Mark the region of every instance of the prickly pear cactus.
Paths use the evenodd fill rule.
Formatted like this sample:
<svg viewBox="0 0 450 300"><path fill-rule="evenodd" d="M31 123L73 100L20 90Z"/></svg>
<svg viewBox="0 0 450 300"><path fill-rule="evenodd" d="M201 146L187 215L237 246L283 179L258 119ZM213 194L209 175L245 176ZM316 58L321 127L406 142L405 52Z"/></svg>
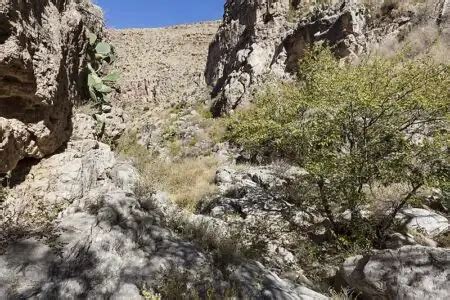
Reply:
<svg viewBox="0 0 450 300"><path fill-rule="evenodd" d="M113 91L115 87L115 84L120 77L118 73L114 71L108 74L105 71L106 67L112 65L115 59L114 48L108 43L100 40L96 34L91 32L87 32L90 45L89 55L90 57L90 62L88 65L88 73L87 84L91 100L95 102L95 104L100 105L107 103L107 95Z"/></svg>

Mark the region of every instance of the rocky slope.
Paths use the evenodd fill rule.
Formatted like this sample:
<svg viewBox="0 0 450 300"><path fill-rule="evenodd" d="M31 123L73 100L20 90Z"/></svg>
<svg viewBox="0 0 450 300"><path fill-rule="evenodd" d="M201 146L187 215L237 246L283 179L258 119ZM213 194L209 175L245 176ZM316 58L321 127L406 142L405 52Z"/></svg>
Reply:
<svg viewBox="0 0 450 300"><path fill-rule="evenodd" d="M136 130L143 143L150 144L147 146L159 148L162 142L162 129L164 121L168 119L168 112L178 110L184 107L192 107L209 99L209 91L204 78L204 65L207 57L208 45L219 27L219 22L206 22L201 24L183 25L165 28L145 29L107 30L108 38L115 47L118 59L114 65L114 69L122 73L119 80L120 92L111 96L112 111L108 110L104 116L98 116L99 120L106 123L104 137L109 140L115 140L127 128Z"/></svg>
<svg viewBox="0 0 450 300"><path fill-rule="evenodd" d="M198 24L185 25L156 29L143 29L109 30L108 35L117 52L119 59L115 65L116 69L120 71L122 75L119 83L121 88L119 105L126 106L129 111L129 105L138 113L160 105L166 109L179 103L204 101L206 96L198 93L205 87L203 72L208 46L219 26L219 22L207 22Z"/></svg>
<svg viewBox="0 0 450 300"><path fill-rule="evenodd" d="M450 231L448 217L427 207L405 209L400 216L405 227L416 234L397 232L388 237L385 250L374 250L366 255L351 257L346 253L336 256L320 255L329 245L319 242L331 238L326 222L310 207L296 206L289 202L289 184L305 175L305 170L284 164L262 166L237 163L248 160L245 153L213 138L221 121L210 118L209 107L217 116L244 105L259 86L274 77L290 80L297 60L310 43L327 41L337 45L336 52L340 57L354 58L372 49L398 45L398 35L405 32L414 33L423 21L413 9L389 11L387 15L371 18L359 1L344 1L331 8L308 11L303 1L273 0L256 1L228 0L223 21L154 29L107 30L106 35L115 47L118 58L113 67L121 72L118 90L100 110L77 106L73 112L71 107L82 95L81 71L85 62L81 58L86 46L84 28L100 29L97 11L86 1L43 1L31 6L10 0L0 5L0 51L0 76L0 173L14 169L6 179L7 199L0 198L0 299L156 299L159 292L165 297L204 298L213 293L217 298L258 299L328 299L330 285L345 286L369 299L398 299L448 298L449 249L438 247L436 240ZM168 163L163 166L181 173L175 179L196 187L201 178L182 178L192 175L174 167L178 161L188 161L182 167L194 168L192 161L205 155L216 162L209 167L215 175L209 183L215 192L196 200L194 214L179 207L167 191L159 186L142 187L149 173L159 175L152 164L144 170L137 162L148 162L148 157ZM422 11L431 23L432 33L445 37L448 32L450 1L438 0ZM138 150L139 157L124 158L111 149L117 146L126 153ZM22 72L32 86L16 84ZM45 159L17 162L26 157L41 158Z"/></svg>

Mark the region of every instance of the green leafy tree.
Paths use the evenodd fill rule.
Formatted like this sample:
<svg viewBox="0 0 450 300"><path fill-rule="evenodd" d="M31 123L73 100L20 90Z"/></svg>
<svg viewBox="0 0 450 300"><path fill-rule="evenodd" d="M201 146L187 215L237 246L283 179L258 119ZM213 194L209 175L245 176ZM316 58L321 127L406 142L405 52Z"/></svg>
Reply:
<svg viewBox="0 0 450 300"><path fill-rule="evenodd" d="M361 207L368 202L367 190L375 184L387 186L400 183L410 188L374 227L379 239L392 226L395 216L423 186L437 186L448 163L448 140L450 66L434 64L425 58L418 60L409 60L402 56L391 58L372 57L355 64L342 64L336 60L329 49L316 47L311 50L301 62L298 82L273 88L261 95L252 108L238 113L230 118L228 138L254 152L277 154L305 168L309 173L309 181L312 192L308 194L311 200L330 221L336 233L351 232L361 218ZM351 223L343 226L335 216L344 211L351 211Z"/></svg>

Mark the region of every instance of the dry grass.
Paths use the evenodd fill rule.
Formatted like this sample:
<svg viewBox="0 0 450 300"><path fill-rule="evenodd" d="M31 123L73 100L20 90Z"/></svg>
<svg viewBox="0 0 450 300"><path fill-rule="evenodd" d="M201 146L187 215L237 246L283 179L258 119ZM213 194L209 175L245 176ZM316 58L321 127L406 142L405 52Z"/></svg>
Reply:
<svg viewBox="0 0 450 300"><path fill-rule="evenodd" d="M74 109L74 114L80 114L93 115L97 113L98 113L98 108L94 107L92 103L87 103L76 106L74 106L73 111Z"/></svg>
<svg viewBox="0 0 450 300"><path fill-rule="evenodd" d="M405 183L397 183L386 186L379 184L375 184L367 191L367 195L369 202L372 206L368 209L378 218L382 218L385 214L398 205L411 190L411 186ZM408 200L407 204L413 207L422 207L427 199L433 194L432 189L426 187L422 187L422 188L418 190L415 196Z"/></svg>
<svg viewBox="0 0 450 300"><path fill-rule="evenodd" d="M341 288L343 289L339 292L335 291L330 291L331 295L331 300L351 300L359 298L357 296L353 296L351 292L348 290L344 288Z"/></svg>
<svg viewBox="0 0 450 300"><path fill-rule="evenodd" d="M214 184L214 177L217 166L217 162L212 157L201 157L197 158L186 158L176 162L166 162L156 160L151 163L146 165L144 172L142 174L142 180L146 182L146 185L151 186L155 189L165 191L169 193L171 199L181 207L185 208L191 211L195 210L199 201L205 197L215 192L216 188Z"/></svg>
<svg viewBox="0 0 450 300"><path fill-rule="evenodd" d="M431 0L364 0L364 5L374 13L383 16L387 16L396 17L403 14L410 12L414 12L416 13L422 10L430 5Z"/></svg>
<svg viewBox="0 0 450 300"><path fill-rule="evenodd" d="M440 35L438 27L433 23L435 22L431 22L417 27L407 34L402 44L409 48L410 55L415 56L428 55L431 60L437 63L450 64L450 55L448 49L450 45L450 41L444 36Z"/></svg>
<svg viewBox="0 0 450 300"><path fill-rule="evenodd" d="M147 149L136 142L136 134L125 134L119 142L118 152L132 159L140 174L140 181L138 194L143 194L158 190L167 192L172 200L181 207L193 212L197 206L198 202L207 196L212 194L216 191L216 187L214 183L214 177L217 167L217 161L213 158L209 156L205 156L192 158L184 158L174 161L165 161L157 158Z"/></svg>
<svg viewBox="0 0 450 300"><path fill-rule="evenodd" d="M404 35L401 42L396 39L398 38L385 40L376 50L377 54L388 57L396 56L400 52L404 52L411 57L418 57L428 55L429 59L437 63L450 64L450 56L448 49L450 42L445 36L440 36L438 28L434 23L427 23L416 27Z"/></svg>

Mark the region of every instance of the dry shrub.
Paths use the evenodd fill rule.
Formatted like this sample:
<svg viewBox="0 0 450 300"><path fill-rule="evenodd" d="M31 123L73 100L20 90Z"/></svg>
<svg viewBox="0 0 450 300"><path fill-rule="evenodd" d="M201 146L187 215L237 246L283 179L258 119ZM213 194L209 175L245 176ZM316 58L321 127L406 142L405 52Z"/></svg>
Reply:
<svg viewBox="0 0 450 300"><path fill-rule="evenodd" d="M404 16L414 16L414 23L417 25L400 33L399 37L393 36L385 40L376 51L380 54L389 57L394 56L405 49L407 49L408 55L412 57L417 57L426 54L428 54L432 60L438 63L450 63L448 51L449 41L439 34L439 29L433 16L435 7L433 0L386 0L382 1L372 0L366 0L366 6L379 18L389 17L393 19Z"/></svg>
<svg viewBox="0 0 450 300"><path fill-rule="evenodd" d="M450 232L446 232L440 235L436 238L435 239L438 243L439 247L447 248L450 249Z"/></svg>
<svg viewBox="0 0 450 300"><path fill-rule="evenodd" d="M143 146L137 143L136 133L128 133L123 136L120 141L117 149L119 153L133 160L136 167L140 173L140 180L137 191L138 197L156 191L164 191L169 193L171 199L181 207L191 211L195 210L200 200L216 191L216 187L214 183L214 177L217 167L217 162L213 157L205 156L190 158L184 158L174 161L166 161L156 157L148 150Z"/></svg>
<svg viewBox="0 0 450 300"><path fill-rule="evenodd" d="M141 180L147 186L151 187L155 190L161 190L169 193L171 199L181 207L185 208L191 211L195 210L199 201L205 197L215 192L217 187L214 184L214 177L217 166L216 160L211 157L199 157L197 158L185 158L175 162L168 162L155 159L151 162L147 162L145 169L141 174Z"/></svg>
<svg viewBox="0 0 450 300"><path fill-rule="evenodd" d="M397 37L393 37L385 40L377 49L377 54L387 57L392 57L401 52L406 52L409 57L420 57L427 54L429 58L436 63L449 64L450 62L450 56L448 49L450 42L449 40L439 34L439 29L433 22L421 25L414 28L409 32L405 33L400 43Z"/></svg>
<svg viewBox="0 0 450 300"><path fill-rule="evenodd" d="M372 12L380 16L384 16L395 17L409 13L409 12L418 13L431 6L431 0L370 0L365 0L364 3L367 8Z"/></svg>
<svg viewBox="0 0 450 300"><path fill-rule="evenodd" d="M395 183L387 186L379 184L374 184L367 192L368 197L371 204L370 210L374 212L376 216L383 216L394 207L399 204L410 191L411 187L405 183ZM419 208L424 200L431 194L431 190L423 186L417 193L408 203Z"/></svg>
<svg viewBox="0 0 450 300"><path fill-rule="evenodd" d="M5 250L7 246L17 240L27 237L36 236L42 238L46 238L48 243L53 238L55 233L54 228L54 221L62 211L66 208L68 204L56 201L51 203L44 198L36 196L32 196L31 201L25 201L21 198L15 197L11 197L7 199L0 199L0 254Z"/></svg>
<svg viewBox="0 0 450 300"><path fill-rule="evenodd" d="M354 294L351 290L344 288L342 288L341 291L337 291L331 290L330 292L331 296L331 300L349 300L358 299L358 295L354 295Z"/></svg>

